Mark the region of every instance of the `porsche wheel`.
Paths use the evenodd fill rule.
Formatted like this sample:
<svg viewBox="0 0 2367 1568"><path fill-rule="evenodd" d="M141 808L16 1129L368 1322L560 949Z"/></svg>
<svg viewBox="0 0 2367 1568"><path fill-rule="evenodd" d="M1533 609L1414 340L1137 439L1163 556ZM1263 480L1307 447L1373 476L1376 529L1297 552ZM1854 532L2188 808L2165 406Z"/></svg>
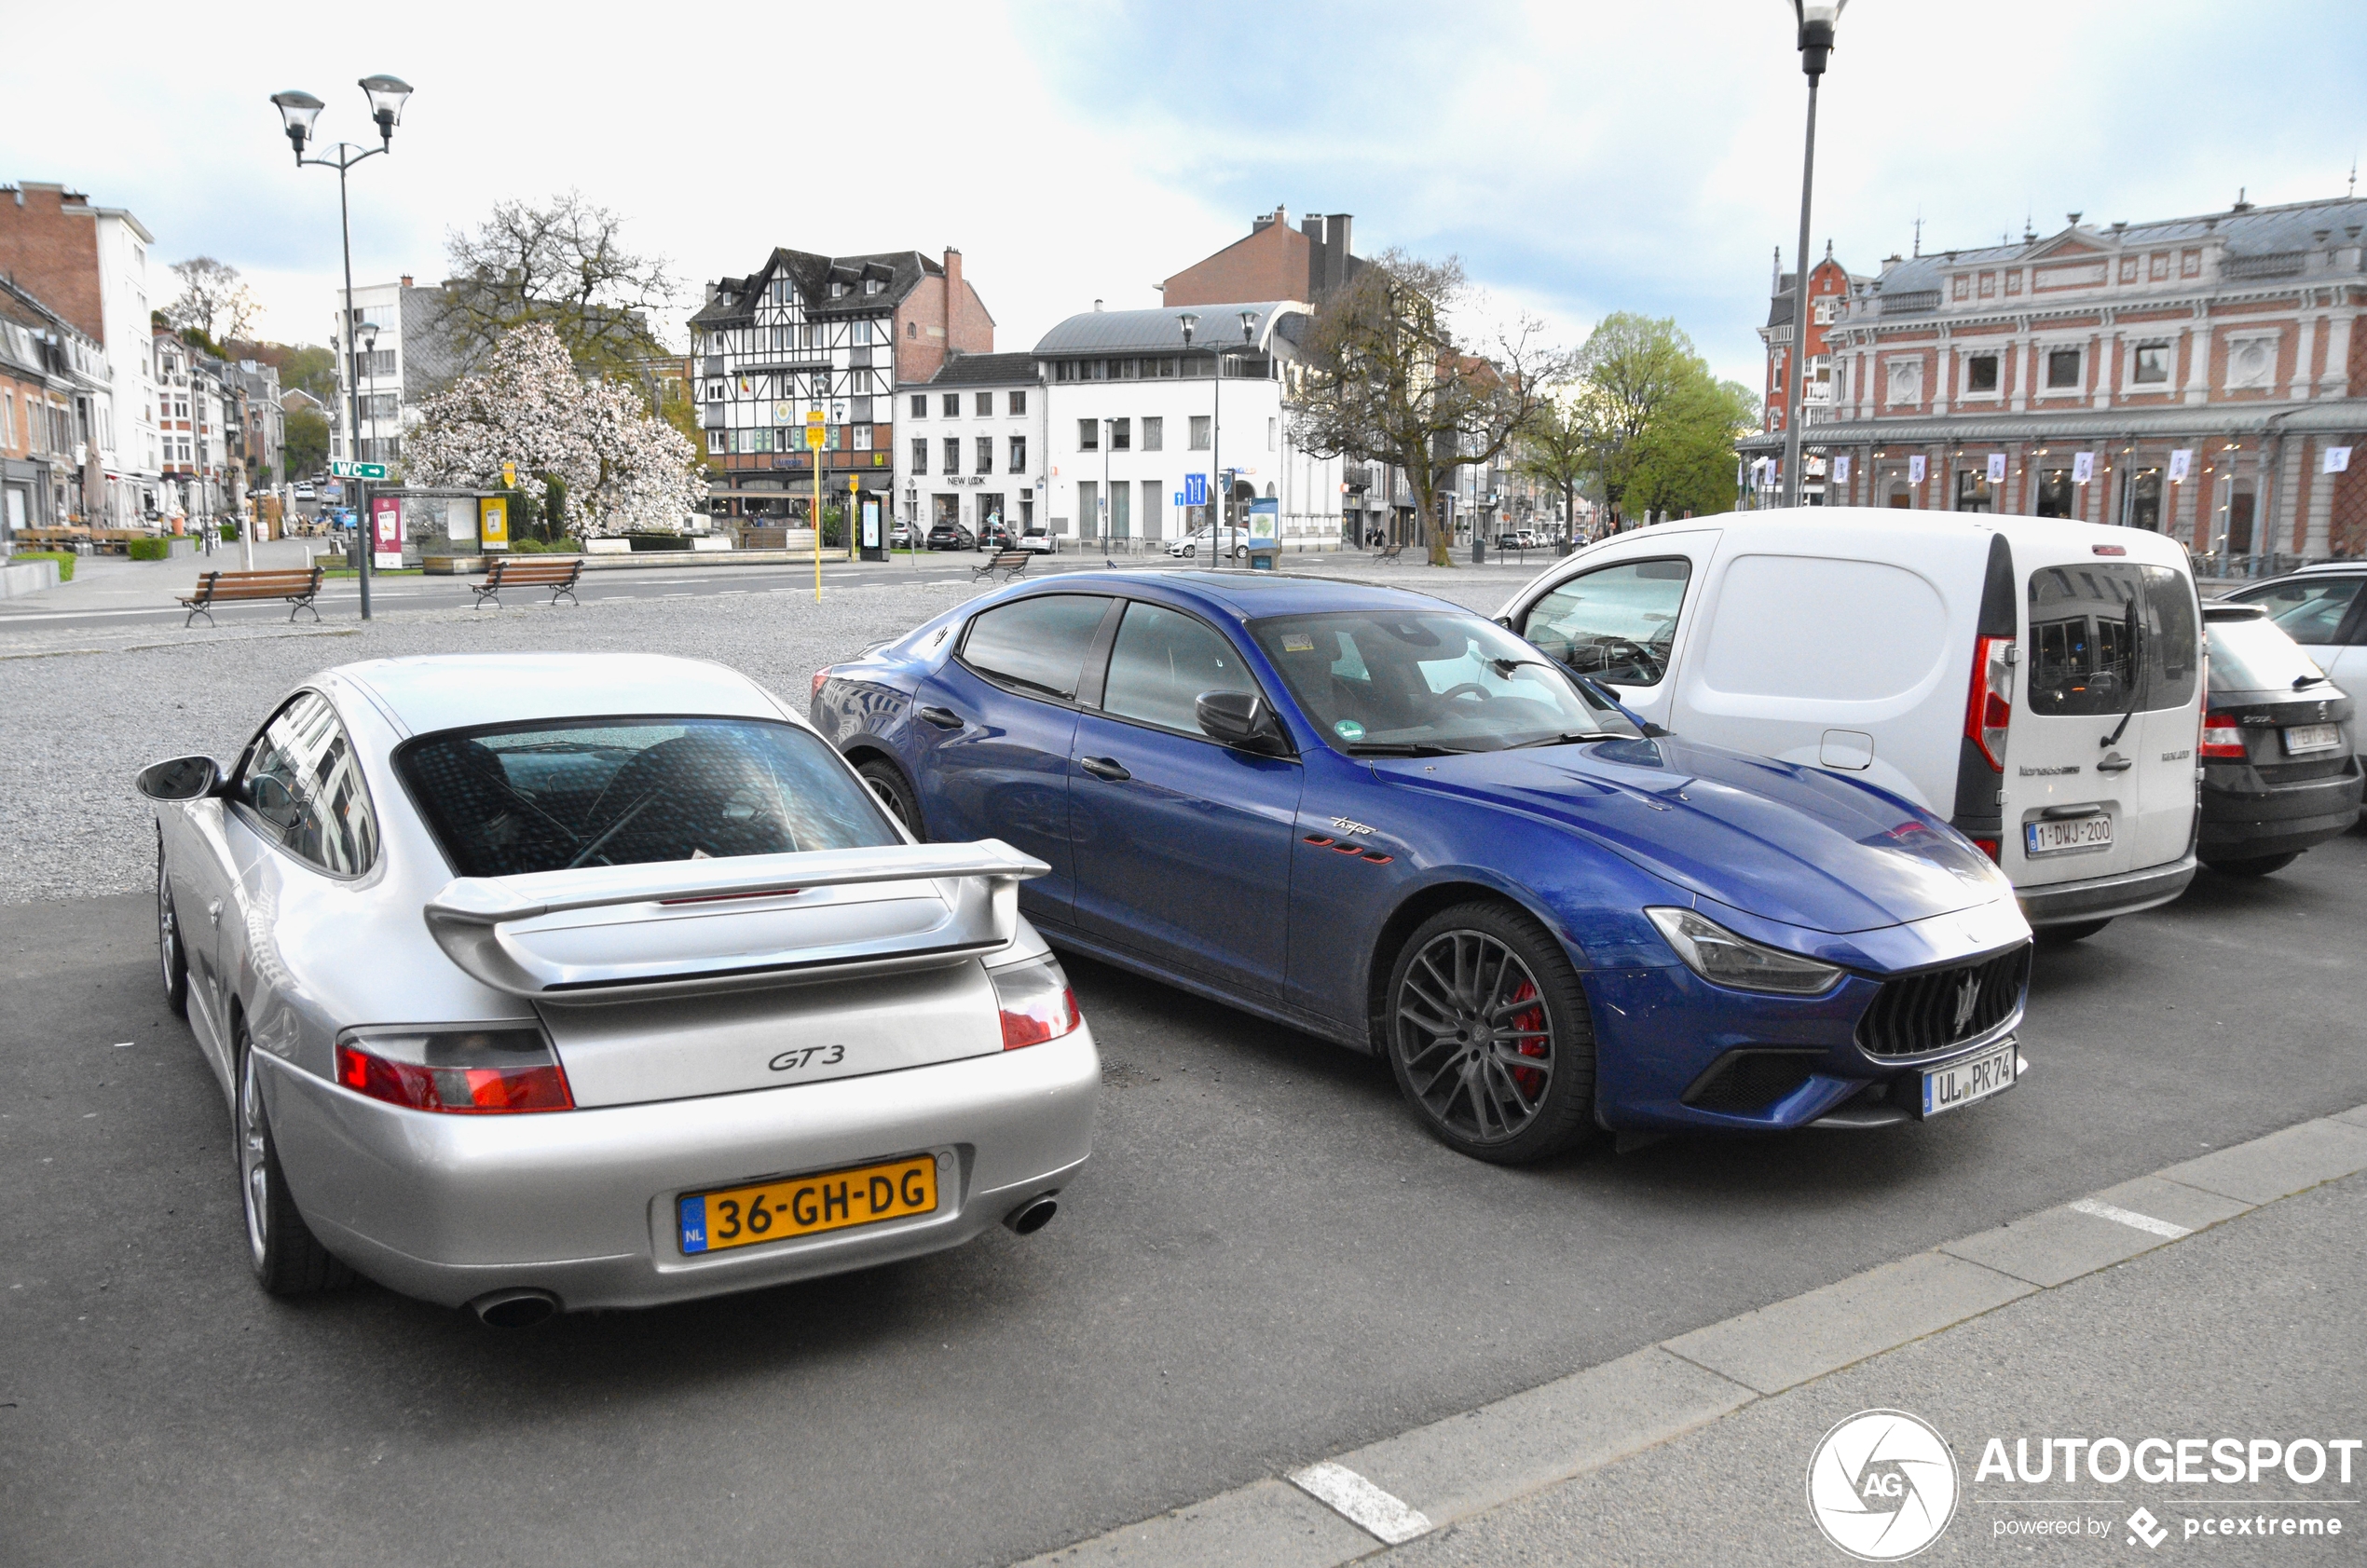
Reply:
<svg viewBox="0 0 2367 1568"><path fill-rule="evenodd" d="M1386 995L1385 1030L1391 1067L1403 1096L1434 1136L1461 1153L1494 1163L1519 1164L1541 1159L1582 1142L1594 1130L1594 1058L1591 1017L1580 979L1559 946L1532 917L1500 903L1458 905L1431 918L1415 932L1397 958Z"/></svg>
<svg viewBox="0 0 2367 1568"><path fill-rule="evenodd" d="M156 854L156 889L160 967L167 1003L173 1015L185 1016L189 977L169 880L160 831Z"/></svg>
<svg viewBox="0 0 2367 1568"><path fill-rule="evenodd" d="M336 1288L351 1281L351 1271L322 1247L310 1232L289 1193L270 1130L254 1054L241 1025L235 1029L238 1078L236 1121L238 1165L250 1262L263 1289L275 1296L294 1296Z"/></svg>

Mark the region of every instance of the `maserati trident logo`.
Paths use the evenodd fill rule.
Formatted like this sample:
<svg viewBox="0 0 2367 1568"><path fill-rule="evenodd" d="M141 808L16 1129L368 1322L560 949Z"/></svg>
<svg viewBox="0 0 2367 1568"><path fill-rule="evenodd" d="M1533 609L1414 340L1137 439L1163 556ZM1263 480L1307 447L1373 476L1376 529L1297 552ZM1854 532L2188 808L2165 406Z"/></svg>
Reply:
<svg viewBox="0 0 2367 1568"><path fill-rule="evenodd" d="M1977 975L1969 971L1959 981L1955 1002L1953 1031L1962 1034L1971 1021L1978 1002L1979 989Z"/></svg>

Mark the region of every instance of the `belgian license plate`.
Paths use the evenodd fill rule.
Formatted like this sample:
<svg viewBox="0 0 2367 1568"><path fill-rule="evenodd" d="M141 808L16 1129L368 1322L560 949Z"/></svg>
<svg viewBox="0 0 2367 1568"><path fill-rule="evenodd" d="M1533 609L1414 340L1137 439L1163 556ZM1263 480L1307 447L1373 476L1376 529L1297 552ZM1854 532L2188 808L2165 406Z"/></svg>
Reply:
<svg viewBox="0 0 2367 1568"><path fill-rule="evenodd" d="M2114 840L2113 818L2106 811L2091 815L2067 819L2032 822L2025 825L2026 854L2031 856L2110 848Z"/></svg>
<svg viewBox="0 0 2367 1568"><path fill-rule="evenodd" d="M2339 725L2330 724L2286 727L2283 730L2283 746L2288 755L2333 748L2339 745L2341 738Z"/></svg>
<svg viewBox="0 0 2367 1568"><path fill-rule="evenodd" d="M1999 1047L1963 1061L1922 1072L1922 1114L1925 1118L1962 1107L2012 1087L2016 1081L2018 1066L2018 1044L2010 1040Z"/></svg>
<svg viewBox="0 0 2367 1568"><path fill-rule="evenodd" d="M935 1155L921 1155L880 1164L768 1181L681 1197L677 1203L679 1246L684 1254L697 1254L775 1241L935 1212L938 1207L937 1165Z"/></svg>

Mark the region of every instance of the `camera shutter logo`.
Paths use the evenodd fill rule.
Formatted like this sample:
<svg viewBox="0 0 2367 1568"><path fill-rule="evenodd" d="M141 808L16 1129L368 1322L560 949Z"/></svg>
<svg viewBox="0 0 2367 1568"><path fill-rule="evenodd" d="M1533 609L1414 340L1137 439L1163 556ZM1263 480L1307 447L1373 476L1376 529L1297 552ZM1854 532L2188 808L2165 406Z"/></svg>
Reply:
<svg viewBox="0 0 2367 1568"><path fill-rule="evenodd" d="M1940 1535L1951 1519L1959 1498L1959 1474L1951 1449L1936 1429L1913 1415L1896 1410L1872 1410L1847 1418L1827 1432L1813 1453L1806 1479L1810 1511L1827 1538L1846 1554L1865 1561L1895 1561L1916 1555Z"/></svg>

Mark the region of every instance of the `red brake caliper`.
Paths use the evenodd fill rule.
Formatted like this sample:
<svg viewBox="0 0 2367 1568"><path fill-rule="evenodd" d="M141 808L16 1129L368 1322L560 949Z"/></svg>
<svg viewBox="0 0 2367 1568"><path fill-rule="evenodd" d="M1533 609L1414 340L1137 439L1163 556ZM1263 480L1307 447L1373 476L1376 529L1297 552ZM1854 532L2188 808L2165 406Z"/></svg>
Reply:
<svg viewBox="0 0 2367 1568"><path fill-rule="evenodd" d="M1544 1011L1540 1004L1524 1009L1512 1016L1512 1025L1516 1030L1543 1032L1547 1028ZM1545 1072L1533 1069L1512 1069L1510 1074L1524 1095L1533 1098L1541 1090L1545 1082ZM1540 1038L1524 1042L1518 1048L1523 1056L1542 1058L1548 1055L1547 1043ZM1534 983L1525 980L1510 1001L1516 1002L1533 1001L1539 997Z"/></svg>

